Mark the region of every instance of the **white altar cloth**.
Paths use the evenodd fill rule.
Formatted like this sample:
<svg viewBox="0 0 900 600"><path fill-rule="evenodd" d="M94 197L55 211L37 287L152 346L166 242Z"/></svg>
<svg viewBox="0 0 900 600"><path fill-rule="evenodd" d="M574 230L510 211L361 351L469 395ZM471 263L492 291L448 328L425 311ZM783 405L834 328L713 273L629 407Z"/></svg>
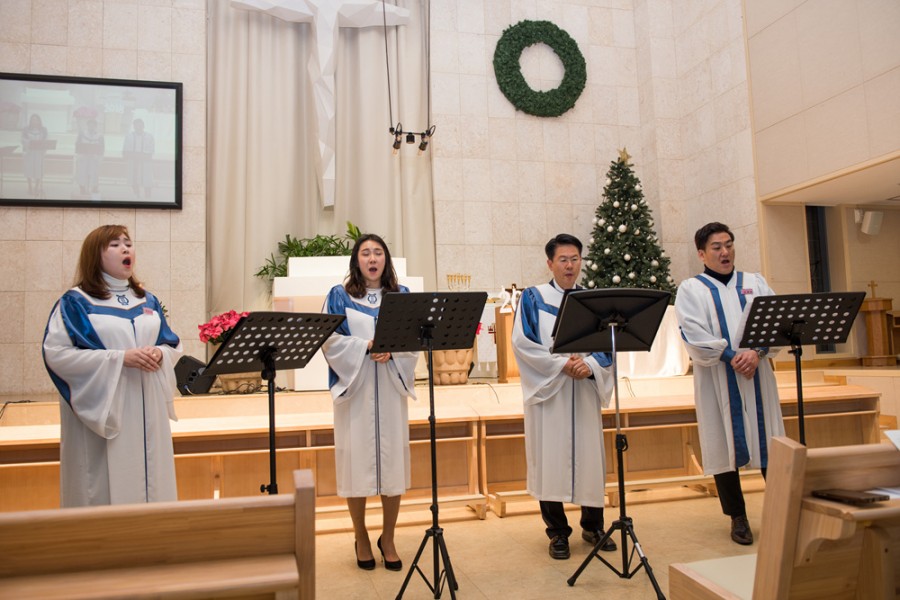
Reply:
<svg viewBox="0 0 900 600"><path fill-rule="evenodd" d="M618 372L619 378L668 377L685 375L688 371L689 365L689 357L682 341L675 313L674 306L668 306L659 329L649 352L623 352L617 353Z"/></svg>

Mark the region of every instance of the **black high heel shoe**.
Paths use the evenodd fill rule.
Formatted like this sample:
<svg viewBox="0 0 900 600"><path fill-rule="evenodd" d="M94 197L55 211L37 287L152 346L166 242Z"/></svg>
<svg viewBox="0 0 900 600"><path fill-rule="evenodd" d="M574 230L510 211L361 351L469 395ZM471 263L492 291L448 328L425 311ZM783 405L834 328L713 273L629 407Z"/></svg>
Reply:
<svg viewBox="0 0 900 600"><path fill-rule="evenodd" d="M354 545L354 552L356 556L357 564L360 569L367 570L375 570L376 562L374 558L366 560L361 560L358 558L357 547L357 543L355 540Z"/></svg>
<svg viewBox="0 0 900 600"><path fill-rule="evenodd" d="M380 535L377 542L377 547L381 553L385 568L392 571L398 571L402 570L402 560L392 561L385 560L384 553L382 548L381 539Z"/></svg>

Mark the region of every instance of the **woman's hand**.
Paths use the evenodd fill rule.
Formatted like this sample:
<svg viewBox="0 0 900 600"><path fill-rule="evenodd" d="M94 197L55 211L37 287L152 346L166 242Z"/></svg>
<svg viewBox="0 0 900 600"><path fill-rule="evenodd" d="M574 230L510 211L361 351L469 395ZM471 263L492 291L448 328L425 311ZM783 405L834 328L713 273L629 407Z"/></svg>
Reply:
<svg viewBox="0 0 900 600"><path fill-rule="evenodd" d="M124 360L124 366L132 368L138 368L145 371L152 372L156 371L160 368L160 364L162 360L162 351L158 348L150 346L130 349L125 351Z"/></svg>
<svg viewBox="0 0 900 600"><path fill-rule="evenodd" d="M391 356L391 352L385 352L383 353L370 353L370 358L374 361L378 363L386 363L390 360Z"/></svg>
<svg viewBox="0 0 900 600"><path fill-rule="evenodd" d="M391 357L391 352L379 353L371 353L370 351L369 355L372 360L379 363L385 363L389 361ZM367 349L371 350L373 343L373 339L368 341Z"/></svg>

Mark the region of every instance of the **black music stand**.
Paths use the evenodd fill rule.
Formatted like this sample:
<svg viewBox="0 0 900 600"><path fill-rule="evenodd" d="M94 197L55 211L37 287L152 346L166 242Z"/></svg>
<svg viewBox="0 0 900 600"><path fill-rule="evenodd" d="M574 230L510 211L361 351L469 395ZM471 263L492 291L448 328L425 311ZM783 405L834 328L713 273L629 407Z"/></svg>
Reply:
<svg viewBox="0 0 900 600"><path fill-rule="evenodd" d="M439 522L437 491L437 473L434 395L433 350L467 349L473 346L476 331L487 297L486 292L434 292L430 293L387 293L382 300L371 352L416 352L426 349L429 381L429 413L431 461L432 525L426 532L397 597L401 598L414 572L418 572L436 599L441 597L444 580L447 584L452 599L456 599L455 592L458 587ZM429 538L433 539L434 580L432 584L417 564L428 542ZM441 558L446 570L441 572Z"/></svg>
<svg viewBox="0 0 900 600"><path fill-rule="evenodd" d="M304 368L328 337L346 318L342 315L313 313L309 314L285 312L254 312L242 318L228 334L204 371L203 375L214 375L260 371L262 379L268 382L270 484L261 484L259 491L277 495L275 425L275 383L276 369L297 369Z"/></svg>
<svg viewBox="0 0 900 600"><path fill-rule="evenodd" d="M617 351L649 351L666 311L670 296L668 292L646 289L612 288L600 290L566 290L554 328L554 342L551 353L578 353L611 352L614 382L619 515L567 582L571 587L593 558L597 558L621 578L632 578L643 566L659 599L666 599L634 532L633 519L627 516L626 507L623 456L628 447L626 435L621 431L618 385ZM616 529L621 532L622 571L620 571L598 553ZM636 551L641 562L632 570L630 565ZM634 546L630 555L628 549L629 538Z"/></svg>
<svg viewBox="0 0 900 600"><path fill-rule="evenodd" d="M763 296L755 298L742 321L744 332L739 344L740 348L766 348L782 346L791 346L789 353L794 355L797 390L799 437L800 444L806 445L805 438L801 365L802 345L828 343L845 343L865 296L865 292L828 292L818 293Z"/></svg>

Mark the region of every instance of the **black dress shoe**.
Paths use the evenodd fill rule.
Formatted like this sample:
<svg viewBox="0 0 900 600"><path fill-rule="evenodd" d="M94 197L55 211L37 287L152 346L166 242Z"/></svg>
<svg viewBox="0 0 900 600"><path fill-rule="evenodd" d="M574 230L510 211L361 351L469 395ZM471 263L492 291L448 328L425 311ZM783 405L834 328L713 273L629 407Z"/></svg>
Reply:
<svg viewBox="0 0 900 600"><path fill-rule="evenodd" d="M558 535L551 538L549 546L549 554L552 558L561 560L570 558L570 553L568 539L565 535Z"/></svg>
<svg viewBox="0 0 900 600"><path fill-rule="evenodd" d="M582 530L582 539L594 546L596 545L605 534L605 533L602 529L596 531ZM613 551L617 550L617 545L611 536L603 544L600 549L604 551Z"/></svg>
<svg viewBox="0 0 900 600"><path fill-rule="evenodd" d="M360 569L367 570L374 570L376 562L374 558L366 560L359 560L357 552L357 543L355 540L354 545L354 552L357 558L357 564Z"/></svg>
<svg viewBox="0 0 900 600"><path fill-rule="evenodd" d="M380 535L377 541L377 546L381 553L384 565L387 570L396 571L402 570L402 560L392 561L385 560L384 553L382 548L381 539Z"/></svg>
<svg viewBox="0 0 900 600"><path fill-rule="evenodd" d="M747 517L745 516L732 517L731 534L732 541L742 545L751 545L753 542L753 536Z"/></svg>

